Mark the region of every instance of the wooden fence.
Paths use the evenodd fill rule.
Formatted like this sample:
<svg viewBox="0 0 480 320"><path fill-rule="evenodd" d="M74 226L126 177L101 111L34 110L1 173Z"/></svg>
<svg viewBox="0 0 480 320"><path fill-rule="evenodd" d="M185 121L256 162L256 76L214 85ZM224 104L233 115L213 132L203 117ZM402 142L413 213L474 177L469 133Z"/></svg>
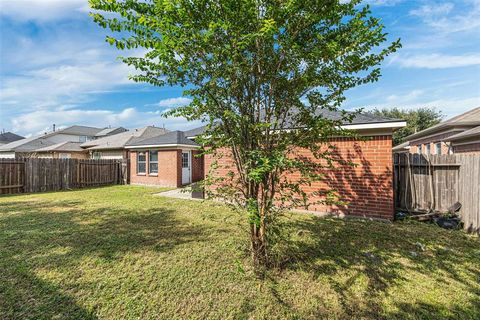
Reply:
<svg viewBox="0 0 480 320"><path fill-rule="evenodd" d="M446 212L455 202L460 202L462 206L460 213L466 229L471 232L476 232L480 234L480 155L465 155L461 154L443 155L395 154L394 171L395 208L403 210L418 211L433 211Z"/></svg>
<svg viewBox="0 0 480 320"><path fill-rule="evenodd" d="M129 173L125 169L128 165L124 165L122 160L94 160L72 159L49 159L27 158L25 159L0 159L0 194L28 193L65 190L79 188L106 185L123 184L128 181L128 177L124 175Z"/></svg>

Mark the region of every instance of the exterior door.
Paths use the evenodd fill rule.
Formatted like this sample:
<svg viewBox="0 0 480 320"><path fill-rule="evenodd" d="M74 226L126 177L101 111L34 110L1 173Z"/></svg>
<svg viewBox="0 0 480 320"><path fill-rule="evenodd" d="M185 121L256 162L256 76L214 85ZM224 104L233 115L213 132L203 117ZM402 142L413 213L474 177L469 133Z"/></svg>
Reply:
<svg viewBox="0 0 480 320"><path fill-rule="evenodd" d="M182 162L181 160L182 166L182 183L183 185L191 183L191 151L182 151Z"/></svg>

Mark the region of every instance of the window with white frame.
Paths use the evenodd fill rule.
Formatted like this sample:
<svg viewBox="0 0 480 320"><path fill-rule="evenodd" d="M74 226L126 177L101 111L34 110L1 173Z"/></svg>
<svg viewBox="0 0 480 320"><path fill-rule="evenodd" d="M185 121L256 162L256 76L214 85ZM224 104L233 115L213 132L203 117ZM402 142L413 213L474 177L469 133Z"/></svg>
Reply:
<svg viewBox="0 0 480 320"><path fill-rule="evenodd" d="M439 155L442 153L441 143L439 142L437 143L436 144L436 154Z"/></svg>
<svg viewBox="0 0 480 320"><path fill-rule="evenodd" d="M425 145L426 149L426 151L425 149L426 154L431 154L430 145L430 143L429 143Z"/></svg>
<svg viewBox="0 0 480 320"><path fill-rule="evenodd" d="M158 174L158 152L157 150L156 150L149 151L149 174Z"/></svg>
<svg viewBox="0 0 480 320"><path fill-rule="evenodd" d="M146 152L138 152L137 155L137 174L145 174L146 172Z"/></svg>
<svg viewBox="0 0 480 320"><path fill-rule="evenodd" d="M102 153L98 151L94 151L92 155L92 158L95 159L101 159L102 154L100 154Z"/></svg>
<svg viewBox="0 0 480 320"><path fill-rule="evenodd" d="M422 145L421 144L417 146L417 152L418 154L422 154Z"/></svg>
<svg viewBox="0 0 480 320"><path fill-rule="evenodd" d="M187 152L183 152L182 155L182 168L189 168L189 153Z"/></svg>

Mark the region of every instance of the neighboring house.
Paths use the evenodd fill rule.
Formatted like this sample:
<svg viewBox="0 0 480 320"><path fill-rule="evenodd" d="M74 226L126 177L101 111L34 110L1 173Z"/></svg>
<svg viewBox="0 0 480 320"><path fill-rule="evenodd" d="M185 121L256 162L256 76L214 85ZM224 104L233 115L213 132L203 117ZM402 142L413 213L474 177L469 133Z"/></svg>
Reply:
<svg viewBox="0 0 480 320"><path fill-rule="evenodd" d="M167 130L159 127L147 126L147 127L126 131L83 143L81 147L87 150L91 159L128 159L128 150L124 147L129 143L165 134Z"/></svg>
<svg viewBox="0 0 480 320"><path fill-rule="evenodd" d="M82 159L88 159L89 155L80 145L82 144L79 142L62 142L57 144L37 149L36 149L35 153L37 158L54 158L67 159L71 158Z"/></svg>
<svg viewBox="0 0 480 320"><path fill-rule="evenodd" d="M450 137L451 147L454 153L471 153L480 154L480 125L474 128L455 135Z"/></svg>
<svg viewBox="0 0 480 320"><path fill-rule="evenodd" d="M203 157L197 157L198 151L200 147L197 143L186 137L184 132L178 131L172 131L159 136L141 140L134 141L127 144L126 148L131 151L130 182L133 184L139 184L156 185L178 187L202 180L204 177L204 172Z"/></svg>
<svg viewBox="0 0 480 320"><path fill-rule="evenodd" d="M44 157L51 155L50 153L46 153L46 147L51 147L62 143L69 142L81 143L95 139L97 134L105 129L101 128L75 125L63 129L50 132L40 135L16 141L0 146L0 158L13 158L25 156L32 157L36 157L37 153L41 153ZM86 157L78 152L70 152L70 156L66 154L69 152L64 152L64 157L79 157L83 158ZM86 154L89 152L85 151L83 152Z"/></svg>
<svg viewBox="0 0 480 320"><path fill-rule="evenodd" d="M393 153L409 153L410 151L410 149L409 142L405 142L403 143L398 145L392 148Z"/></svg>
<svg viewBox="0 0 480 320"><path fill-rule="evenodd" d="M4 133L0 133L0 146L3 145L16 141L23 139L25 138L11 132L2 132Z"/></svg>
<svg viewBox="0 0 480 320"><path fill-rule="evenodd" d="M306 193L321 189L336 189L339 195L350 204L343 206L335 206L317 205L309 207L311 211L387 219L393 219L394 210L392 144L392 137L393 131L406 125L405 121L381 118L365 114L360 114L350 123L344 123L343 128L354 130L367 140L342 137L332 137L331 143L337 147L335 156L347 162L352 161L358 166L341 165L336 169L328 171L323 181L315 182L309 187L305 187ZM229 171L223 167L216 169L211 165L214 161L212 154L197 157L199 146L194 140L196 136L201 134L206 127L202 127L183 132L175 131L154 138L142 140L127 144L126 148L130 150L130 160L131 183L177 187L201 180L209 171L215 176L228 176ZM227 149L220 163L235 167ZM342 115L332 112L323 112L323 116L338 120ZM299 150L304 156L312 156L309 151Z"/></svg>
<svg viewBox="0 0 480 320"><path fill-rule="evenodd" d="M452 138L458 139L462 133L469 131L479 126L480 126L480 107L479 107L440 123L436 125L406 137L409 142L410 149L410 153L429 154L450 154L456 152L463 152L469 148L454 148L452 142ZM473 138L473 142L469 141L469 144L475 144L475 140ZM457 140L457 146L460 146L460 140Z"/></svg>

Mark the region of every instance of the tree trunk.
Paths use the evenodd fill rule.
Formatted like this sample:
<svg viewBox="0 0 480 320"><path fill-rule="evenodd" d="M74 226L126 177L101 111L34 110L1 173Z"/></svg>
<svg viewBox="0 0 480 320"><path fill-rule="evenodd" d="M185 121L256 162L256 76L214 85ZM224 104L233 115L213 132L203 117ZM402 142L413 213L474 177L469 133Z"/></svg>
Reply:
<svg viewBox="0 0 480 320"><path fill-rule="evenodd" d="M265 227L262 222L261 226L254 225L256 224L251 224L251 250L253 262L255 267L266 266L268 262L267 241L265 234Z"/></svg>

